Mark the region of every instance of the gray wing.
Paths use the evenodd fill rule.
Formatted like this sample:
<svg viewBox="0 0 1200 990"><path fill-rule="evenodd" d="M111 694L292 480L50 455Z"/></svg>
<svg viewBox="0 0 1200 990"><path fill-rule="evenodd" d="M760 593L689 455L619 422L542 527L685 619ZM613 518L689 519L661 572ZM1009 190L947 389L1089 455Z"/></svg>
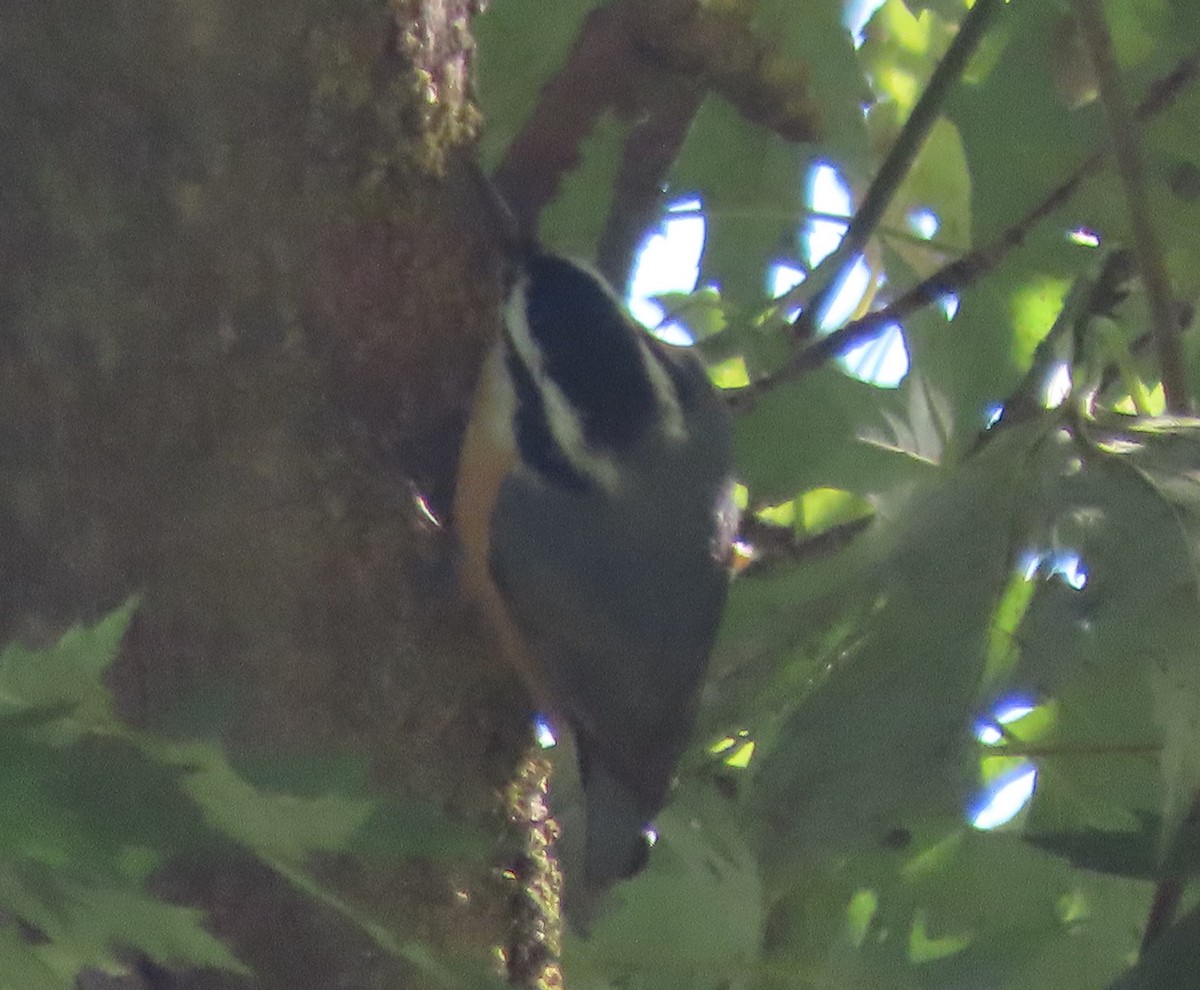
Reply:
<svg viewBox="0 0 1200 990"><path fill-rule="evenodd" d="M674 766L690 732L697 694L719 621L727 584L723 564L712 556L712 513L676 514L662 492L651 492L647 499L613 500L603 493L562 490L516 473L503 485L495 511L504 524L493 526L492 573L532 654L532 660L558 710L585 741L589 759L597 760L637 797L647 819L661 807ZM537 534L536 546L521 534Z"/></svg>

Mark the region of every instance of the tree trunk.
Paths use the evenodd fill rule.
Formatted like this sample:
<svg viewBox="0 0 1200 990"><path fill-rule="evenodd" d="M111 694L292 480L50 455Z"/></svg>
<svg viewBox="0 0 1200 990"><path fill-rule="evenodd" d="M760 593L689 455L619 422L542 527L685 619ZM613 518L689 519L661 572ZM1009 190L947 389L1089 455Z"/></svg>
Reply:
<svg viewBox="0 0 1200 990"><path fill-rule="evenodd" d="M140 725L177 730L186 718L224 706L223 739L235 749L345 751L366 757L375 786L422 798L497 835L503 830L497 794L524 746L522 707L485 672L486 645L454 589L452 540L420 511L419 497L437 513L449 502L457 445L482 347L492 331L500 278L489 225L466 174L477 118L465 89L470 70L469 0L200 0L13 0L0 6L0 639L48 640L69 622L97 617L137 591L143 600L111 680L124 716ZM421 986L421 981L343 921L325 915L264 868L248 860L172 870L161 882L171 895L209 908L215 928L270 988ZM504 935L506 891L486 864L460 868L414 862L383 873L330 863L338 887L405 936L480 961ZM186 986L245 985L202 974Z"/></svg>

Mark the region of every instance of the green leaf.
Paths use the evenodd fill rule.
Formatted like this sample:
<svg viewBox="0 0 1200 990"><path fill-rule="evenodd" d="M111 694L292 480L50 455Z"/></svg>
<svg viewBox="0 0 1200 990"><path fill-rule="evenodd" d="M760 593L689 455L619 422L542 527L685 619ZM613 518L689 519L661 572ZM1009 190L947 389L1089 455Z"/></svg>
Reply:
<svg viewBox="0 0 1200 990"><path fill-rule="evenodd" d="M801 149L743 119L736 110L723 101L711 97L700 107L672 172L672 187L679 192L700 192L707 220L705 251L702 259L701 284L716 284L726 305L738 310L760 306L765 292L768 265L782 256L792 256L802 208L801 179L805 157Z"/></svg>
<svg viewBox="0 0 1200 990"><path fill-rule="evenodd" d="M1158 939L1132 969L1110 984L1106 990L1161 990L1165 988L1184 988L1196 985L1196 975L1200 970L1200 908L1194 908Z"/></svg>
<svg viewBox="0 0 1200 990"><path fill-rule="evenodd" d="M0 990L76 990L75 972L62 972L46 959L47 948L22 938L13 927L0 927Z"/></svg>
<svg viewBox="0 0 1200 990"><path fill-rule="evenodd" d="M985 683L994 683L1010 676L1020 654L1018 632L1037 588L1034 581L1021 571L1014 569L993 613L983 677Z"/></svg>
<svg viewBox="0 0 1200 990"><path fill-rule="evenodd" d="M859 443L860 438L878 437L884 430L883 410L897 407L900 399L874 387L848 377L835 368L829 367L769 391L749 412L738 417L736 425L738 472L758 501L770 504L792 497L796 492L821 487L834 487L869 494L898 483L901 478L883 471L884 464L911 480L924 474L922 468L879 448L878 444Z"/></svg>
<svg viewBox="0 0 1200 990"><path fill-rule="evenodd" d="M809 0L802 10L789 0L760 0L754 7L753 27L760 37L770 39L787 55L804 61L810 68L809 87L822 109L822 135L818 153L832 157L860 178L867 172L869 149L862 111L870 92L849 33L842 23L844 4L838 0Z"/></svg>
<svg viewBox="0 0 1200 990"><path fill-rule="evenodd" d="M1075 833L1026 833L1023 838L1032 845L1049 853L1066 858L1072 865L1083 869L1137 879L1156 880L1160 871L1158 856L1161 821L1158 817L1144 813L1137 814L1141 824L1137 830L1115 832L1089 828Z"/></svg>
<svg viewBox="0 0 1200 990"><path fill-rule="evenodd" d="M274 749L229 755L230 768L260 792L260 797L334 801L338 798L350 798L355 808L362 800L369 800L369 808L362 821L335 841L344 842L347 850L357 855L395 859L422 856L432 858L481 858L490 845L479 831L452 820L435 807L411 799L365 795L367 780L365 761L351 754L302 752L282 753ZM220 800L238 801L236 794L231 793ZM316 849L331 840L328 836L312 848ZM298 817L303 819L305 812L300 810Z"/></svg>
<svg viewBox="0 0 1200 990"><path fill-rule="evenodd" d="M600 118L591 132L583 142L580 166L564 177L561 189L542 217L539 233L542 241L550 248L568 256L592 260L607 218L616 177L621 161L628 125L609 113Z"/></svg>
<svg viewBox="0 0 1200 990"><path fill-rule="evenodd" d="M438 809L412 800L393 798L376 799L370 815L349 839L348 848L353 853L368 857L404 858L419 856L434 859L483 860L492 845L483 833L450 819Z"/></svg>
<svg viewBox="0 0 1200 990"><path fill-rule="evenodd" d="M169 904L132 889L80 886L67 893L69 922L54 942L56 948L74 955L80 966L101 967L109 964L114 948L127 948L144 953L162 964L198 968L213 967L247 975L251 972L233 956L226 947L203 928L204 911Z"/></svg>
<svg viewBox="0 0 1200 990"><path fill-rule="evenodd" d="M928 929L927 919L924 912L919 911L915 914L910 930L908 952L909 959L916 964L926 963L958 954L968 947L973 940L971 935L931 935Z"/></svg>
<svg viewBox="0 0 1200 990"><path fill-rule="evenodd" d="M757 865L734 816L732 804L707 787L685 787L658 821L660 839L652 852L647 869L612 893L616 903L595 922L587 940L568 941L564 965L573 978L630 978L636 987L720 988L746 971L757 956L763 933L762 890Z"/></svg>
<svg viewBox="0 0 1200 990"><path fill-rule="evenodd" d="M177 790L178 772L146 760L131 746L105 740L85 739L63 749L28 739L0 720L0 748L6 757L0 763L0 787L9 798L0 806L0 857L15 857L55 866L71 865L96 871L100 876L124 875L123 856L128 849L139 846L167 854L213 842L213 835L195 827L196 809Z"/></svg>
<svg viewBox="0 0 1200 990"><path fill-rule="evenodd" d="M966 150L974 196L972 206L974 233L978 242L987 243L1074 169L1098 141L1102 125L1099 106L1072 113L1056 92L1054 81L1056 25L1064 13L1058 4L1044 3L1006 4L997 14L995 32L1008 42L996 65L982 81L958 87L947 102L947 114L956 125Z"/></svg>
<svg viewBox="0 0 1200 990"><path fill-rule="evenodd" d="M299 797L314 797L326 794L360 795L367 787L367 763L361 755L350 752L294 750L286 751L274 747L256 750L240 750L227 754L230 767L249 784L262 791L284 792Z"/></svg>
<svg viewBox="0 0 1200 990"><path fill-rule="evenodd" d="M563 65L588 12L599 5L598 0L566 0L549 7L540 0L498 0L488 5L485 12L471 21L471 29L478 46L476 73L479 100L487 123L481 148L481 159L488 168L494 167L505 148L522 126L535 104L542 87Z"/></svg>
<svg viewBox="0 0 1200 990"><path fill-rule="evenodd" d="M12 642L0 652L0 703L19 708L41 708L69 705L81 709L79 717L85 720L103 722L109 719L110 699L100 679L114 659L139 601L132 597L122 606L92 626L77 625L68 630L53 647L33 650Z"/></svg>
<svg viewBox="0 0 1200 990"><path fill-rule="evenodd" d="M1200 623L1195 617L1200 608L1197 590L1200 586L1200 420L1161 418L1134 421L1131 429L1097 439L1103 447L1112 451L1141 478L1170 514L1165 530L1175 530L1182 539L1191 566L1188 582L1166 589L1162 594L1163 614L1155 624L1155 635L1149 639L1152 683L1156 717L1163 731L1162 771L1166 785L1164 816L1165 842L1170 846L1200 787L1200 666L1197 662L1197 644L1200 640Z"/></svg>
<svg viewBox="0 0 1200 990"><path fill-rule="evenodd" d="M881 448L897 452L931 465L937 465L942 461L953 431L953 416L946 401L917 374L908 374L896 394L898 399L906 400L903 413L885 410L881 413L887 424L887 429L869 429L862 432L860 438Z"/></svg>
<svg viewBox="0 0 1200 990"><path fill-rule="evenodd" d="M719 334L728 324L726 312L719 293L710 288L700 288L690 293L665 293L657 296L655 301L661 305L666 313L665 321L678 323L685 328L695 341L702 342ZM712 358L718 355L705 355Z"/></svg>
<svg viewBox="0 0 1200 990"><path fill-rule="evenodd" d="M1040 832L1063 833L1089 828L1112 832L1136 829L1135 812L1157 807L1161 800L1155 772L1159 732L1154 724L1149 675L1155 658L1175 642L1199 635L1194 609L1179 608L1175 592L1187 578L1188 562L1167 508L1128 467L1107 457L1080 456L1082 448L1063 434L1056 434L1056 453L1043 462L1035 528L1028 538L1032 549L1047 551L1061 549L1077 553L1086 566L1087 583L1077 590L1054 578L1043 578L1019 628L1020 655L1013 679L1027 691L1054 698L1056 717L1049 735L1040 740L1039 781L1029 826Z"/></svg>
<svg viewBox="0 0 1200 990"><path fill-rule="evenodd" d="M156 748L159 755L167 761L190 770L182 787L203 810L205 818L212 827L247 846L264 859L299 864L312 852L345 850L350 838L366 821L371 812L371 800L336 794L302 797L285 794L266 794L255 789L234 771L221 750L213 744L168 744Z"/></svg>
<svg viewBox="0 0 1200 990"><path fill-rule="evenodd" d="M903 869L909 884L892 890L891 917L908 917L908 912L923 909L933 932L973 936L971 944L958 954L930 964L930 985L949 989L965 985L982 972L998 986L1096 986L1120 970L1136 945L1139 923L1149 885L1116 878L1077 873L1063 861L1033 850L1014 835L961 829L930 850L911 859ZM1045 975L1043 967L1061 958L1074 962L1082 982L1065 975L1057 981Z"/></svg>
<svg viewBox="0 0 1200 990"><path fill-rule="evenodd" d="M0 863L0 904L38 932L41 940L36 946L37 955L59 974L73 974L86 967L120 971L119 952L130 949L141 951L165 964L217 967L241 973L249 972L223 945L201 927L202 911L167 904L140 891L141 877L135 882L106 882L64 866L56 869L8 860Z"/></svg>
<svg viewBox="0 0 1200 990"><path fill-rule="evenodd" d="M889 101L885 105L894 116L907 117L945 48L946 26L927 10L916 16L902 0L885 0L871 18L865 31L866 39L859 53L859 57L875 82L875 87Z"/></svg>
<svg viewBox="0 0 1200 990"><path fill-rule="evenodd" d="M913 497L895 524L894 546L881 568L877 605L854 644L829 660L830 674L788 717L775 740L755 765L752 812L760 824L761 853L769 864L801 854L844 853L871 845L919 811L955 814L964 805L973 770L965 715L974 703L983 673L991 615L1009 570L1016 496L1014 481L1027 452L1016 439L946 478L942 485Z"/></svg>

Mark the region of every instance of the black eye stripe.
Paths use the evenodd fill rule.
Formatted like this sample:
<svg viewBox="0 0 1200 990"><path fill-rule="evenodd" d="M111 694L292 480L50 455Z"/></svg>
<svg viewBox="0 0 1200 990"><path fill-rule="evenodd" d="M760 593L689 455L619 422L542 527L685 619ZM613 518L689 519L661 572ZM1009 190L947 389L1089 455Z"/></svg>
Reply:
<svg viewBox="0 0 1200 990"><path fill-rule="evenodd" d="M522 462L552 483L564 488L581 491L589 487L589 480L573 467L562 451L550 428L542 394L525 364L515 352L510 341L505 341L505 362L514 389L516 405L514 429L517 446Z"/></svg>

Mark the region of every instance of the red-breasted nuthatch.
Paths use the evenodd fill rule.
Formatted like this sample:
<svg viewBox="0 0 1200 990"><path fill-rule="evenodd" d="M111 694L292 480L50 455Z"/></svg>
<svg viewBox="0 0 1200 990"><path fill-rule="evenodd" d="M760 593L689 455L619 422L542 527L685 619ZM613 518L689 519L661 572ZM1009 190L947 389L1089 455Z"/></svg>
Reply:
<svg viewBox="0 0 1200 990"><path fill-rule="evenodd" d="M729 414L697 358L686 349L662 344L634 322L603 278L570 261L533 249L525 253L503 307L501 336L486 361L461 458L454 509L464 586L483 606L502 647L538 701L567 722L576 738L587 813L583 861L586 888L594 893L637 872L646 855L645 829L664 803L677 761L689 739L699 690L723 607L736 513L731 504L731 428Z"/></svg>

